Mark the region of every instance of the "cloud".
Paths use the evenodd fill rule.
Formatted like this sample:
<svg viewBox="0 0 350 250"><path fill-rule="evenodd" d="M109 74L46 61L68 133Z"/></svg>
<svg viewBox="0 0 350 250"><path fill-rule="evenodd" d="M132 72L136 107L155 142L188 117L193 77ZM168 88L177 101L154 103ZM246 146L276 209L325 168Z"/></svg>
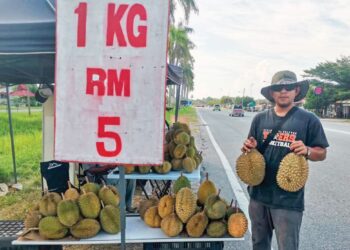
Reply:
<svg viewBox="0 0 350 250"><path fill-rule="evenodd" d="M219 1L203 0L198 0L199 16L191 15L190 26L194 28L195 32L190 38L198 45L193 53L196 61L195 66L195 89L193 94L196 99L208 96L218 97L229 94L233 96L245 94L252 95L256 98L263 98L260 94L260 88L269 83L273 73L279 70L288 69L295 71L300 77L304 70L315 66L319 63L327 60L334 61L342 55L350 55L350 14L350 7L347 0L318 1L314 0L283 1L277 0L262 1L256 0L247 1L243 0L223 0Z"/></svg>

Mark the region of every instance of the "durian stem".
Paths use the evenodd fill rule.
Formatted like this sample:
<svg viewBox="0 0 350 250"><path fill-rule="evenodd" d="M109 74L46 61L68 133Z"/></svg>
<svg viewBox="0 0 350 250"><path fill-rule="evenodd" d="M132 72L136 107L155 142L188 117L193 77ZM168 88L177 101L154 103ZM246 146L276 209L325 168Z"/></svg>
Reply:
<svg viewBox="0 0 350 250"><path fill-rule="evenodd" d="M238 213L238 208L237 201L236 199L235 204L236 213Z"/></svg>
<svg viewBox="0 0 350 250"><path fill-rule="evenodd" d="M230 205L230 207L232 207L234 199L232 199Z"/></svg>
<svg viewBox="0 0 350 250"><path fill-rule="evenodd" d="M206 172L206 179L208 182L208 172Z"/></svg>
<svg viewBox="0 0 350 250"><path fill-rule="evenodd" d="M104 180L101 180L101 181L103 185L103 187L106 187L106 184Z"/></svg>
<svg viewBox="0 0 350 250"><path fill-rule="evenodd" d="M101 199L101 204L103 209L105 206L103 201Z"/></svg>
<svg viewBox="0 0 350 250"><path fill-rule="evenodd" d="M70 181L67 181L69 189L72 188Z"/></svg>
<svg viewBox="0 0 350 250"><path fill-rule="evenodd" d="M221 188L220 190L219 188L217 196L219 196L221 192Z"/></svg>
<svg viewBox="0 0 350 250"><path fill-rule="evenodd" d="M86 177L85 175L85 179L88 184L89 182L87 175Z"/></svg>
<svg viewBox="0 0 350 250"><path fill-rule="evenodd" d="M64 193L61 193L62 199L62 200L66 200L65 199Z"/></svg>

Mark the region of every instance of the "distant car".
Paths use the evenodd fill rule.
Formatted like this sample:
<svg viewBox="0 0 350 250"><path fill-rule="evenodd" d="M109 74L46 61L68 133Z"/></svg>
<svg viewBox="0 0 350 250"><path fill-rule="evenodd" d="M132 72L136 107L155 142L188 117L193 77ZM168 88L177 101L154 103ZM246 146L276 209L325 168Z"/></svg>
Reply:
<svg viewBox="0 0 350 250"><path fill-rule="evenodd" d="M220 105L216 104L218 105L214 105L213 110L214 111L221 111L221 109Z"/></svg>
<svg viewBox="0 0 350 250"><path fill-rule="evenodd" d="M234 106L231 113L229 113L229 116L236 117L244 117L244 111L242 107L243 106L238 105L234 105Z"/></svg>

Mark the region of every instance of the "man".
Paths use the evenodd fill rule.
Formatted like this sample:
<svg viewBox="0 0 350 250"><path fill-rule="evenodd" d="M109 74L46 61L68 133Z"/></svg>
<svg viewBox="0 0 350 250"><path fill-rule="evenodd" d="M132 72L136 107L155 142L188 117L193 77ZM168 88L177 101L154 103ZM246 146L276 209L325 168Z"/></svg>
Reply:
<svg viewBox="0 0 350 250"><path fill-rule="evenodd" d="M249 210L249 214L252 224L252 238L254 250L264 250L271 249L271 241L273 230L275 230L279 250L293 250L298 249L299 241L299 234L304 207L304 188L296 192L288 192L283 190L277 185L276 176L280 162L285 155L291 152L305 156L308 160L315 161L323 161L326 157L326 148L329 146L323 129L319 119L313 114L300 108L294 107L294 103L303 99L308 91L309 85L307 81L298 82L295 74L290 71L279 71L273 77L270 86L262 88L261 92L263 96L276 105L272 109L259 113L253 120L248 137L243 144L242 151L247 152L255 148L262 152L263 143L273 129L287 114L290 110L294 110L286 120L269 143L263 153L266 164L265 176L263 181L260 185L247 187L250 197Z"/></svg>

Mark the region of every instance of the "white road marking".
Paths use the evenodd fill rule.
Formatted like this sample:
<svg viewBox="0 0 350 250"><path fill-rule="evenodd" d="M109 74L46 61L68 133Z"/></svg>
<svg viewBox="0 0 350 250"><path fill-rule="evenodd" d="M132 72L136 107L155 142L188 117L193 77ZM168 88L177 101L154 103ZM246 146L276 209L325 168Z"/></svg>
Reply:
<svg viewBox="0 0 350 250"><path fill-rule="evenodd" d="M205 126L208 133L210 139L221 161L230 183L232 189L238 202L240 207L245 214L248 220L248 229L251 234L251 222L249 216L248 210L248 206L249 202L241 186L240 185L238 180L232 169L232 168L229 162L221 149L213 136L209 127L210 126ZM197 113L198 115L203 124L207 124L198 111Z"/></svg>
<svg viewBox="0 0 350 250"><path fill-rule="evenodd" d="M332 132L342 133L345 134L350 135L350 132L342 130L335 129L325 128L324 129L324 130Z"/></svg>

